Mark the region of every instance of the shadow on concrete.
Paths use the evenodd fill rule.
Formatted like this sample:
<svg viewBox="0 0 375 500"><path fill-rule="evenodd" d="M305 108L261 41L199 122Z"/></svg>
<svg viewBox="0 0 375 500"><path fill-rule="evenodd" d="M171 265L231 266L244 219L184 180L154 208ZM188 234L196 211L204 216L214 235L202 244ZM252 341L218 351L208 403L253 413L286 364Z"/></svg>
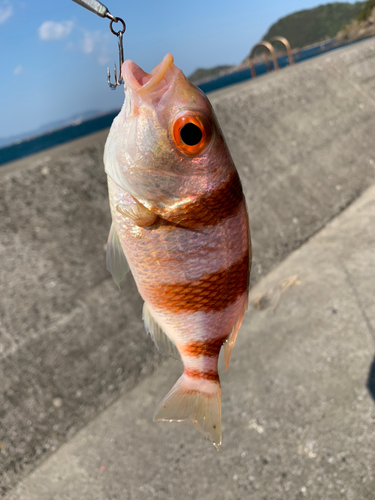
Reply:
<svg viewBox="0 0 375 500"><path fill-rule="evenodd" d="M375 402L375 355L372 363L370 366L368 378L366 386Z"/></svg>

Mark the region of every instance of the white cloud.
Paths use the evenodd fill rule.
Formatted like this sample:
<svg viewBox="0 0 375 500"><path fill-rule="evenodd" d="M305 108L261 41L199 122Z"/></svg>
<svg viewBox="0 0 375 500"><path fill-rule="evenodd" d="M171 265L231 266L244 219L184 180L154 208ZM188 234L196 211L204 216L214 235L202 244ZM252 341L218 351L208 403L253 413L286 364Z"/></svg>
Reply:
<svg viewBox="0 0 375 500"><path fill-rule="evenodd" d="M77 43L69 41L66 46L68 50L81 52L89 56L93 54L100 66L106 66L110 60L109 55L109 51L108 47L110 42L113 41L111 36L107 33L105 34L100 31L89 31L85 29L81 29L83 36Z"/></svg>
<svg viewBox="0 0 375 500"><path fill-rule="evenodd" d="M84 32L84 37L81 43L82 51L86 54L91 54L93 51L95 46L95 42L97 41L100 36L99 32L90 32L86 30Z"/></svg>
<svg viewBox="0 0 375 500"><path fill-rule="evenodd" d="M23 67L20 65L19 65L14 69L13 73L16 75L18 75L22 73L23 71Z"/></svg>
<svg viewBox="0 0 375 500"><path fill-rule="evenodd" d="M104 66L108 66L108 64L110 61L108 50L104 48L101 52L98 57L98 61L99 65Z"/></svg>
<svg viewBox="0 0 375 500"><path fill-rule="evenodd" d="M102 34L99 41L100 41L100 51L98 51L97 56L97 60L99 64L99 65L104 66L109 66L108 65L110 61L110 52L111 54L109 47L112 47L113 53L112 52L112 57L116 58L116 44L110 43L114 41L113 40L111 36L107 33L106 34Z"/></svg>
<svg viewBox="0 0 375 500"><path fill-rule="evenodd" d="M10 6L8 2L3 2L3 6L0 6L0 24L4 23L13 13L13 10L11 4Z"/></svg>
<svg viewBox="0 0 375 500"><path fill-rule="evenodd" d="M66 37L69 35L73 28L74 23L71 21L64 21L59 23L52 21L46 21L38 28L39 38L45 41L58 40Z"/></svg>

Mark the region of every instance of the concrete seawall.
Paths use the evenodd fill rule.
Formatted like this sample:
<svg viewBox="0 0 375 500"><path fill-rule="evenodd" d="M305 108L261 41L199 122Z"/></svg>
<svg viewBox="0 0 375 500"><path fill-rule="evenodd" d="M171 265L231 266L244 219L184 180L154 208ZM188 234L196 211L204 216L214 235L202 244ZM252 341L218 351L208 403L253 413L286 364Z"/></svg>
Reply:
<svg viewBox="0 0 375 500"><path fill-rule="evenodd" d="M4 166L0 170L0 380L0 480L3 491L9 488L41 458L55 449L116 398L119 390L127 390L151 373L161 359L146 336L141 320L141 302L131 277L127 277L120 294L105 270L105 245L110 222L102 154L107 130ZM216 111L242 179L250 213L254 251L253 284L323 227L357 197L375 179L375 40L371 39L269 76L216 92L209 96Z"/></svg>

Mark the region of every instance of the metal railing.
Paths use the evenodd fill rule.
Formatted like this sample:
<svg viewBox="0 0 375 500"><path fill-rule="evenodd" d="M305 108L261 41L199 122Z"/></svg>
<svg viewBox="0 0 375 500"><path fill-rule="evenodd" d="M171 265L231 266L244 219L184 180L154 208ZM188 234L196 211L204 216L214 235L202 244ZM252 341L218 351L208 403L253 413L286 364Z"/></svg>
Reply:
<svg viewBox="0 0 375 500"><path fill-rule="evenodd" d="M274 70L276 71L280 69L278 63L276 53L273 44L276 42L280 42L285 46L289 60L289 64L292 65L294 64L293 56L290 44L286 38L280 36L276 36L267 41L263 41L256 44L252 47L249 57L249 62L252 78L257 77L254 62L254 56L255 52L259 47L263 47L265 50L264 52L267 72L271 72L271 68L269 56L271 56L273 63Z"/></svg>
<svg viewBox="0 0 375 500"><path fill-rule="evenodd" d="M278 36L274 36L276 37L272 37L269 41L273 46L275 42L279 42L283 44L285 46L289 60L289 64L292 65L294 64L294 60L290 44L288 40L284 37Z"/></svg>

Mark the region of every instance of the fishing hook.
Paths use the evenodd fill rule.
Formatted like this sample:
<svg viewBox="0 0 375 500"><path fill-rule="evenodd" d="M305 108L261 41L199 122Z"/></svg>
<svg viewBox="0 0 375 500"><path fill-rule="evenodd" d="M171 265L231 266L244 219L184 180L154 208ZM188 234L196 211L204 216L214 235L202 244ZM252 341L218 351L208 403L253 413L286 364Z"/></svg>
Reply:
<svg viewBox="0 0 375 500"><path fill-rule="evenodd" d="M118 37L119 62L119 77L118 79L116 64L114 66L114 74L115 82L113 85L110 80L111 80L110 70L111 69L107 68L107 81L110 88L114 89L118 86L123 85L124 81L121 74L122 65L124 61L123 40L123 35L126 29L125 22L121 18L115 17L117 18L111 18L110 25L110 29L112 33ZM122 28L117 32L113 30L113 23L116 23L119 22L122 24Z"/></svg>
<svg viewBox="0 0 375 500"><path fill-rule="evenodd" d="M111 83L111 77L110 70L111 69L107 68L107 81L110 88L114 89L124 83L121 72L123 61L124 63L123 35L126 29L126 25L124 21L119 17L115 17L109 12L107 7L97 0L72 0L76 3L80 5L90 11L95 13L101 17L110 19L110 23L109 27L111 32L118 37L119 63L119 74L117 71L116 63L114 66L114 75L115 83ZM113 23L118 23L119 21L122 25L122 28L117 31L113 30Z"/></svg>

